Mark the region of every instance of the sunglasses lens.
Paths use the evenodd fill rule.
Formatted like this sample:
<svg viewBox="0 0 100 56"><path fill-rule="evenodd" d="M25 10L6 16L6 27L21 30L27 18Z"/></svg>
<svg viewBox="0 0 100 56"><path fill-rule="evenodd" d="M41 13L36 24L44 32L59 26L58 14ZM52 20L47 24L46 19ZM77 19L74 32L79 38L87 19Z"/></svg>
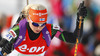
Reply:
<svg viewBox="0 0 100 56"><path fill-rule="evenodd" d="M32 22L32 25L36 27L38 27L39 25L39 24ZM43 26L47 24L45 23L40 26L43 27Z"/></svg>
<svg viewBox="0 0 100 56"><path fill-rule="evenodd" d="M36 23L33 23L31 24L37 27L40 26Z"/></svg>
<svg viewBox="0 0 100 56"><path fill-rule="evenodd" d="M40 26L42 27L47 23L45 23Z"/></svg>

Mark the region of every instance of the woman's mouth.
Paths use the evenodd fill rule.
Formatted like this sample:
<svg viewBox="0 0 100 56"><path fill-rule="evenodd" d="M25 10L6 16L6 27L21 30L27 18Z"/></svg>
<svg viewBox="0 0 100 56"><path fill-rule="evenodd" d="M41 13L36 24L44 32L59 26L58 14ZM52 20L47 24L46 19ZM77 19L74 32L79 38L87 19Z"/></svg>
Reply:
<svg viewBox="0 0 100 56"><path fill-rule="evenodd" d="M40 30L36 30L36 32L40 32Z"/></svg>

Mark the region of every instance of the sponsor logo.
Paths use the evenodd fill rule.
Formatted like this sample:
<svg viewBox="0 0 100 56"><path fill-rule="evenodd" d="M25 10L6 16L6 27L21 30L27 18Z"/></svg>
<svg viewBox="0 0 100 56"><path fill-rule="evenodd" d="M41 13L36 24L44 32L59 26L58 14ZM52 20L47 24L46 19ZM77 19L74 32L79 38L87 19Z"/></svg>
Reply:
<svg viewBox="0 0 100 56"><path fill-rule="evenodd" d="M45 21L45 18L40 18L40 21Z"/></svg>
<svg viewBox="0 0 100 56"><path fill-rule="evenodd" d="M49 31L46 31L47 36L48 34L49 40L50 41L51 41L51 37L50 36Z"/></svg>
<svg viewBox="0 0 100 56"><path fill-rule="evenodd" d="M40 16L48 14L46 13L33 13L33 15L39 15Z"/></svg>
<svg viewBox="0 0 100 56"><path fill-rule="evenodd" d="M13 37L13 38L17 37L16 33L12 30L9 31L9 32Z"/></svg>
<svg viewBox="0 0 100 56"><path fill-rule="evenodd" d="M19 37L15 44L18 44L19 42L22 38L22 36L19 36Z"/></svg>
<svg viewBox="0 0 100 56"><path fill-rule="evenodd" d="M46 31L46 34L49 34L49 31Z"/></svg>
<svg viewBox="0 0 100 56"><path fill-rule="evenodd" d="M38 52L44 52L45 46L39 47L34 47L28 48L26 44L24 44L18 47L20 51L24 52L28 51L29 53Z"/></svg>
<svg viewBox="0 0 100 56"><path fill-rule="evenodd" d="M60 30L60 27L57 25L53 25L53 29Z"/></svg>
<svg viewBox="0 0 100 56"><path fill-rule="evenodd" d="M9 41L13 38L17 37L16 33L12 30L10 30L9 33L8 32L5 36L7 37L3 37Z"/></svg>
<svg viewBox="0 0 100 56"><path fill-rule="evenodd" d="M7 39L9 41L14 37L9 33L7 34L5 39Z"/></svg>

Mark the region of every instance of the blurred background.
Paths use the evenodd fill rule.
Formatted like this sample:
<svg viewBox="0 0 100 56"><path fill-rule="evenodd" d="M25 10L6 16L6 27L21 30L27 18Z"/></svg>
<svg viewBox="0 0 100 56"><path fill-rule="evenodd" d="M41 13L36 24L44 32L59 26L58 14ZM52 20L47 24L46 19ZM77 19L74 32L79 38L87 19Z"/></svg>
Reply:
<svg viewBox="0 0 100 56"><path fill-rule="evenodd" d="M79 42L78 49L78 56L100 56L100 0L29 0L29 4L40 4L44 5L47 9L48 13L48 20L47 22L51 24L55 24L60 26L62 28L67 31L72 32L75 30L76 25L77 13L77 9L79 5L82 1L85 1L85 6L87 7L88 13L88 14L84 21L84 26L82 40L80 44ZM0 39L4 36L7 31L15 24L18 18L19 17L22 10L27 4L27 0L0 0ZM52 41L52 42L48 51L46 52L45 56L74 56L74 44L69 43L65 43L61 41L58 39L54 38Z"/></svg>

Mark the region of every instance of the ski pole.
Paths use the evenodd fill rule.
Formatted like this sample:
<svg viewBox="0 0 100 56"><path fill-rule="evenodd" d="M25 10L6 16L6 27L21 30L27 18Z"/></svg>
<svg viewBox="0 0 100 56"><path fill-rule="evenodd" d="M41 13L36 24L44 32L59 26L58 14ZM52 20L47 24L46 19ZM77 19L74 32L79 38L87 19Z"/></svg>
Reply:
<svg viewBox="0 0 100 56"><path fill-rule="evenodd" d="M79 32L78 37L77 39L76 37L76 45L75 43L76 47L75 45L75 51L74 56L77 56L78 45L79 41L78 39L80 36L81 25L83 17L80 15L79 18L79 24L78 29L79 27L78 34ZM83 8L84 4L84 1L81 3L80 4L78 10L79 13L80 11L82 6Z"/></svg>
<svg viewBox="0 0 100 56"><path fill-rule="evenodd" d="M79 41L77 37L76 42L75 46L76 45L75 47L75 51L74 56L77 56L78 45ZM82 19L82 16L80 16L79 19L80 19L79 24L79 32L81 28ZM79 38L79 35L78 36Z"/></svg>

